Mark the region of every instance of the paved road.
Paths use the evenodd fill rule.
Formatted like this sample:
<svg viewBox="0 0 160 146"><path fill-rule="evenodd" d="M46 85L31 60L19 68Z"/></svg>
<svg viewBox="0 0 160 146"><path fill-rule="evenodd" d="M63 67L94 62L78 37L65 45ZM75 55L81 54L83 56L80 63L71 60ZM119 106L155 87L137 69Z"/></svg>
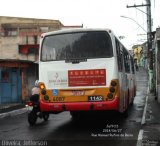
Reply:
<svg viewBox="0 0 160 146"><path fill-rule="evenodd" d="M61 146L63 145L68 146L72 145L77 146L83 146L87 145L96 146L104 146L102 145L109 146L107 145L116 146L136 146L139 132L141 125L142 118L145 101L146 96L147 92L147 76L145 71L141 70L137 74L137 95L134 101L133 105L129 110L129 118L124 118L120 115L116 113L102 113L102 115L93 115L85 117L77 121L73 121L69 112L65 112L55 115L51 115L48 122L44 122L40 118L37 123L34 127L30 127L27 121L27 113L15 116L16 115L0 119L0 138L1 142L0 145L5 145L10 142L15 143L18 145L49 145L51 142L53 146L57 146L55 145Z"/></svg>

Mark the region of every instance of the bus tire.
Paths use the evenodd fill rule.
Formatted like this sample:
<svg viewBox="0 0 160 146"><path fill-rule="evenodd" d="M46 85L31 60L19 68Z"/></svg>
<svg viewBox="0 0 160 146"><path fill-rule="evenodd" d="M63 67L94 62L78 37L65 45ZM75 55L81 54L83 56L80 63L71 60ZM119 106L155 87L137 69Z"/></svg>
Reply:
<svg viewBox="0 0 160 146"><path fill-rule="evenodd" d="M127 118L128 116L128 109L126 109L122 114L124 118Z"/></svg>
<svg viewBox="0 0 160 146"><path fill-rule="evenodd" d="M133 98L130 104L132 106L133 106L134 100L134 98Z"/></svg>
<svg viewBox="0 0 160 146"><path fill-rule="evenodd" d="M37 120L37 113L35 111L31 111L28 115L28 121L30 125L30 126L34 126Z"/></svg>
<svg viewBox="0 0 160 146"><path fill-rule="evenodd" d="M133 104L134 98L130 104L132 107L133 105Z"/></svg>
<svg viewBox="0 0 160 146"><path fill-rule="evenodd" d="M80 117L80 113L78 112L70 111L70 113L72 117L73 120L78 120Z"/></svg>
<svg viewBox="0 0 160 146"><path fill-rule="evenodd" d="M129 89L128 92L127 103L125 111L123 113L123 117L126 118L128 117L128 109L130 104L129 103L129 97L130 93L129 95Z"/></svg>
<svg viewBox="0 0 160 146"><path fill-rule="evenodd" d="M159 99L158 98L158 93L155 88L155 100Z"/></svg>
<svg viewBox="0 0 160 146"><path fill-rule="evenodd" d="M48 121L49 115L48 113L44 113L43 116L44 121Z"/></svg>

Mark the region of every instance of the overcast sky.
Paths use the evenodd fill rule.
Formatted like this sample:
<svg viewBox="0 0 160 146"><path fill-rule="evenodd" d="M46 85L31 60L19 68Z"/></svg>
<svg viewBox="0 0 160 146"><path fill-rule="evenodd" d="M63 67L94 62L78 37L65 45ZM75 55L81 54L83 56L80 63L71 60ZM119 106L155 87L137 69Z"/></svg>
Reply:
<svg viewBox="0 0 160 146"><path fill-rule="evenodd" d="M79 25L83 24L84 27L91 28L89 27L96 28L108 28L112 29L117 36L126 36L122 41L126 47L131 48L135 44L140 44L144 42L146 38L146 33L143 29L147 30L146 21L146 14L143 13L135 8L126 8L126 5L130 5L146 3L146 0L0 0L0 16L4 16L27 17L31 18L54 19L59 20L65 25ZM159 26L160 26L160 12L158 15L158 9L160 9L160 0L151 0L152 6L153 30ZM146 12L146 7L139 7L142 11ZM121 16L131 17L131 19L127 18L122 18Z"/></svg>

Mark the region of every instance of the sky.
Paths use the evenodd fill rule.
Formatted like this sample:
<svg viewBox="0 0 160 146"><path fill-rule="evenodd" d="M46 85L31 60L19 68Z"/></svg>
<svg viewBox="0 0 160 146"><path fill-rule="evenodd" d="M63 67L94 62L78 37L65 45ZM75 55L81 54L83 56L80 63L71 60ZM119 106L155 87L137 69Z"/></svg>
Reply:
<svg viewBox="0 0 160 146"><path fill-rule="evenodd" d="M48 19L59 20L64 25L82 25L86 28L107 28L112 29L116 36L124 36L124 39L121 40L124 45L129 49L134 45L141 44L146 41L146 32L147 28L146 21L146 14L142 12L146 12L146 7L138 7L138 9L134 8L126 8L127 4L130 6L135 4L138 5L145 4L147 0L0 0L1 5L0 6L0 16L7 16L20 17L33 18ZM153 23L152 30L155 30L160 24L160 13L157 12L160 7L160 0L151 0L152 9L152 13ZM128 17L129 18L120 17L122 16Z"/></svg>

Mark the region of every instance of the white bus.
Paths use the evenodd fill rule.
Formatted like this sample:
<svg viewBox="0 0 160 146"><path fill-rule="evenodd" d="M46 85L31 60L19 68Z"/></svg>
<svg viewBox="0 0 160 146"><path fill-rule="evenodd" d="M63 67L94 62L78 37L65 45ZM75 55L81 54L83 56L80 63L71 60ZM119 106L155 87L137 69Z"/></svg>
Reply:
<svg viewBox="0 0 160 146"><path fill-rule="evenodd" d="M81 112L90 111L109 110L113 110L118 111L125 114L130 104L132 104L136 93L135 74L133 57L132 57L127 49L121 43L110 29L87 29L81 28L79 29L73 29L61 30L42 34L41 38L40 47L39 74L40 100L40 107L42 112L55 113L53 112L70 111L73 118L78 116Z"/></svg>

